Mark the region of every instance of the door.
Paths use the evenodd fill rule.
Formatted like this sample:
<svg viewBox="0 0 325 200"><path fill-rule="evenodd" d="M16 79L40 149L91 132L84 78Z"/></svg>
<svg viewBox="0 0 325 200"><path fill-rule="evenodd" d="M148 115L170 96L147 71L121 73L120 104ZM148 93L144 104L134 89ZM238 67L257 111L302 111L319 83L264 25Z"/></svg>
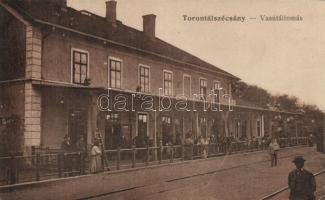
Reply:
<svg viewBox="0 0 325 200"><path fill-rule="evenodd" d="M120 124L116 123L107 123L105 127L105 149L116 149L118 146L120 142L120 139L119 141L121 134L121 128Z"/></svg>
<svg viewBox="0 0 325 200"><path fill-rule="evenodd" d="M122 124L121 127L121 133L123 141L122 141L123 143L121 147L126 148L130 148L132 145L132 132L131 125L129 124Z"/></svg>
<svg viewBox="0 0 325 200"><path fill-rule="evenodd" d="M105 127L105 149L116 149L118 146L120 142L121 133L120 116L119 114L115 113L111 113L107 115L107 119Z"/></svg>
<svg viewBox="0 0 325 200"><path fill-rule="evenodd" d="M242 123L242 138L247 138L247 122L245 119Z"/></svg>
<svg viewBox="0 0 325 200"><path fill-rule="evenodd" d="M234 133L235 131L234 136L235 138L239 138L240 134L239 131L240 133L240 120L236 119L235 120L235 128Z"/></svg>
<svg viewBox="0 0 325 200"><path fill-rule="evenodd" d="M69 111L68 133L68 134L70 137L71 143L74 148L80 136L81 136L85 139L85 143L87 143L87 113L85 110L81 110L73 109Z"/></svg>
<svg viewBox="0 0 325 200"><path fill-rule="evenodd" d="M207 138L207 118L205 117L201 117L199 123L200 129L200 133L202 137Z"/></svg>
<svg viewBox="0 0 325 200"><path fill-rule="evenodd" d="M172 141L172 132L171 117L167 116L162 116L161 120L162 126L162 137L163 145L164 145L169 142Z"/></svg>
<svg viewBox="0 0 325 200"><path fill-rule="evenodd" d="M139 137L143 138L147 136L148 136L148 115L145 113L142 113L138 114L138 128L137 132Z"/></svg>

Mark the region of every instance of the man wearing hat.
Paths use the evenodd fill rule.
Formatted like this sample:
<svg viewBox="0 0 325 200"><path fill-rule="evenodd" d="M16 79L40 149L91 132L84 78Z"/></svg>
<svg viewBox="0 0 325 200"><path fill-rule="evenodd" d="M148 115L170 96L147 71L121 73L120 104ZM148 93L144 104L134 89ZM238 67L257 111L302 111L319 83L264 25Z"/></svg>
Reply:
<svg viewBox="0 0 325 200"><path fill-rule="evenodd" d="M296 169L289 173L288 179L288 183L290 191L290 200L315 200L314 191L315 193L316 187L316 182L313 174L303 168L305 160L302 156L295 156L294 160L292 162L296 165Z"/></svg>
<svg viewBox="0 0 325 200"><path fill-rule="evenodd" d="M73 152L73 150L69 134L64 136L64 140L61 144L61 148L64 154L64 176L71 176L72 174L73 159L73 155L69 154L69 153Z"/></svg>

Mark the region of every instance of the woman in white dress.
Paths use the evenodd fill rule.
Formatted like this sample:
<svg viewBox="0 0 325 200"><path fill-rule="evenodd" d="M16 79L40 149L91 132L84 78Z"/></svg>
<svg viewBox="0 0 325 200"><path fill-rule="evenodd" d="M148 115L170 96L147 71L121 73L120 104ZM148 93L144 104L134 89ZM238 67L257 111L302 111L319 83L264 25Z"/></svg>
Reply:
<svg viewBox="0 0 325 200"><path fill-rule="evenodd" d="M93 147L91 148L90 159L90 172L93 173L97 173L102 171L102 152L100 148L99 147L99 142L97 141L95 141Z"/></svg>

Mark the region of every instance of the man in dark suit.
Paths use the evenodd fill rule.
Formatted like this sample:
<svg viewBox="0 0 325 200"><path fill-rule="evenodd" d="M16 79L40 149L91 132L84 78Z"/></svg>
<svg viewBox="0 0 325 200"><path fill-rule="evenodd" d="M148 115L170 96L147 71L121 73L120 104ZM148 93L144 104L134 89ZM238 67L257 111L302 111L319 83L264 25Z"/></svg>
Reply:
<svg viewBox="0 0 325 200"><path fill-rule="evenodd" d="M311 172L308 171L303 168L305 160L302 156L296 156L292 162L296 165L296 169L289 173L288 179L288 183L290 190L290 200L315 200L314 192L316 191L316 184L314 176Z"/></svg>
<svg viewBox="0 0 325 200"><path fill-rule="evenodd" d="M65 134L64 140L61 144L61 148L64 154L64 160L63 158L64 164L64 176L72 176L73 157L75 155L68 154L73 152L73 148L71 143L70 136L66 135Z"/></svg>

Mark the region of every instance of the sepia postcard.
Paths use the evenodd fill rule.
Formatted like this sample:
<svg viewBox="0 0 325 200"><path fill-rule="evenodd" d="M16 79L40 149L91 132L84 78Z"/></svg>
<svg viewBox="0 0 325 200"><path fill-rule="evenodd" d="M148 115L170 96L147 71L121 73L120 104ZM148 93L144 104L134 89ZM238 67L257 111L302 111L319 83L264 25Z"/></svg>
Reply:
<svg viewBox="0 0 325 200"><path fill-rule="evenodd" d="M69 0L0 0L0 200L188 200L325 200L325 1L318 0Z"/></svg>

